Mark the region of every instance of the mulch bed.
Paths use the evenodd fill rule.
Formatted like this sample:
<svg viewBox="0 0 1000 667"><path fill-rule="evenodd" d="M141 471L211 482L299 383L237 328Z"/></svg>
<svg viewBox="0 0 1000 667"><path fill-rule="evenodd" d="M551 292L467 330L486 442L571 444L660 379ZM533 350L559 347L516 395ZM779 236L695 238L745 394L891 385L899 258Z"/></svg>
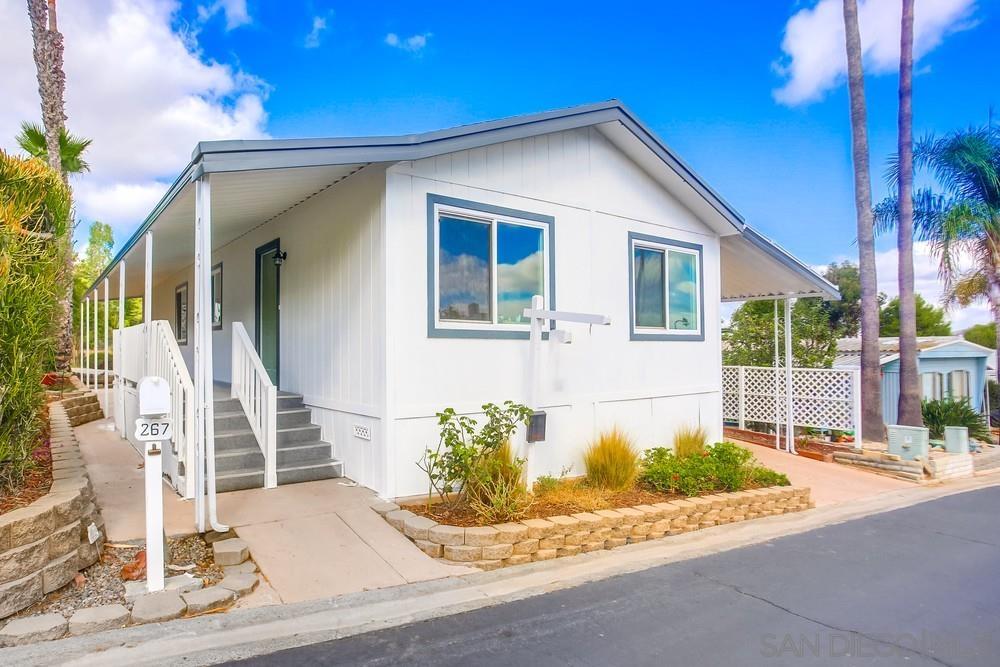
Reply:
<svg viewBox="0 0 1000 667"><path fill-rule="evenodd" d="M45 613L60 613L68 618L75 611L88 607L112 604L120 604L131 607L126 601L124 582L121 576L122 567L131 562L143 547L139 545L106 545L99 561L82 571L84 580L81 586L71 583L49 594L40 601L16 614L13 619ZM200 536L194 535L180 538L169 538L170 563L180 567L195 566L189 569L173 569L167 566L166 577L186 573L204 579L206 588L223 579L223 571L214 562L212 547Z"/></svg>
<svg viewBox="0 0 1000 667"><path fill-rule="evenodd" d="M26 506L49 492L52 482L52 461L49 436L47 431L43 434L41 442L31 455L32 463L28 468L20 485L11 493L4 493L0 499L0 516L7 513Z"/></svg>
<svg viewBox="0 0 1000 667"><path fill-rule="evenodd" d="M600 506L585 505L569 502L552 502L535 499L519 519L542 518L619 507L631 507L636 505L651 504L673 500L684 499L682 495L656 492L639 488L610 494L603 497ZM433 502L429 505L424 501L406 505L405 509L443 524L461 527L471 527L485 525L472 509L463 503L455 504L440 502Z"/></svg>

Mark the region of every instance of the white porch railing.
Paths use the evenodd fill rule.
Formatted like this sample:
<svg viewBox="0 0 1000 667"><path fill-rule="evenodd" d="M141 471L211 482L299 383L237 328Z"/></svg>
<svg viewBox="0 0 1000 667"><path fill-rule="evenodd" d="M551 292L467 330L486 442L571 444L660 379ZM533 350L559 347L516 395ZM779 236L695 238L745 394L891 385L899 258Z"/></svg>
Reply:
<svg viewBox="0 0 1000 667"><path fill-rule="evenodd" d="M194 388L192 380L168 322L160 320L125 328L121 332L115 331L116 348L119 353L115 358L116 370L120 375L122 392L126 386L134 387L142 377L149 375L162 377L169 383L172 407L170 416L173 424L173 436L170 448L164 448L163 469L187 499L195 496L195 477L192 473L195 465L195 453ZM125 433L130 425L121 422L118 427ZM124 422L126 416L122 413L120 417Z"/></svg>
<svg viewBox="0 0 1000 667"><path fill-rule="evenodd" d="M232 398L238 398L265 460L265 488L275 488L277 484L276 467L277 423L277 388L272 382L245 328L241 322L232 322L232 373L231 394Z"/></svg>
<svg viewBox="0 0 1000 667"><path fill-rule="evenodd" d="M848 431L859 434L861 405L860 398L860 371L852 369L830 369L792 368L792 422L796 426ZM742 366L723 366L723 420L739 423L739 428L745 428L745 422L786 423L786 409L785 368Z"/></svg>

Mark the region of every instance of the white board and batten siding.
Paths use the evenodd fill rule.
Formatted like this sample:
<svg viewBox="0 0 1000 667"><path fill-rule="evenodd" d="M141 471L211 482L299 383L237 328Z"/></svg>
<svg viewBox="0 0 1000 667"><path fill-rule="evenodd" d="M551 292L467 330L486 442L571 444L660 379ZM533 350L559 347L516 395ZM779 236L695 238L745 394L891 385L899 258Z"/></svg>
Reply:
<svg viewBox="0 0 1000 667"><path fill-rule="evenodd" d="M395 497L427 492L426 479L415 465L425 448L437 445L438 431L434 413L450 406L461 412L477 413L482 403L527 400L528 341L428 337L427 276L427 196L434 194L554 217L555 307L561 310L609 315L612 326L564 325L575 337L570 345L543 344L543 378L539 399L548 415L547 441L531 446L532 474L558 474L570 466L573 474L583 474L582 452L598 431L616 425L627 431L641 448L668 443L676 427L700 423L714 440L721 437L720 261L718 236L594 128L557 133L395 165L387 171L386 209L388 285L388 349L391 485L382 492ZM703 245L704 341L629 341L629 231Z"/></svg>
<svg viewBox="0 0 1000 667"><path fill-rule="evenodd" d="M255 336L255 249L277 238L288 258L281 268L280 389L302 394L327 442L333 443L333 456L343 461L348 475L363 485L382 490L387 489L385 449L380 426L385 406L385 333L384 200L385 168L373 164L269 222L213 252L212 264L223 263L223 330L213 332L214 377L219 381L230 382L231 322L242 321L251 337ZM154 318L173 321L174 289L186 280L193 295L193 267L189 267L154 287ZM355 424L369 427L371 442L353 437ZM194 349L190 344L180 347L190 369ZM193 340L193 297L189 295L189 337Z"/></svg>

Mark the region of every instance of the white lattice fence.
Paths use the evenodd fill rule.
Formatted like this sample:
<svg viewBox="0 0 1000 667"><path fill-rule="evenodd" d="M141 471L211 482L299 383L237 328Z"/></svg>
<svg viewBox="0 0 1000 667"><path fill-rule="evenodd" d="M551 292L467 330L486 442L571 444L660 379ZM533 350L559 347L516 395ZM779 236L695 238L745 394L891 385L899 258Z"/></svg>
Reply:
<svg viewBox="0 0 1000 667"><path fill-rule="evenodd" d="M815 428L857 431L860 423L860 372L849 369L824 369L792 368L792 415L794 425ZM786 418L786 382L785 369L769 367L723 366L723 415L725 420L738 422L742 429L747 422L784 423Z"/></svg>

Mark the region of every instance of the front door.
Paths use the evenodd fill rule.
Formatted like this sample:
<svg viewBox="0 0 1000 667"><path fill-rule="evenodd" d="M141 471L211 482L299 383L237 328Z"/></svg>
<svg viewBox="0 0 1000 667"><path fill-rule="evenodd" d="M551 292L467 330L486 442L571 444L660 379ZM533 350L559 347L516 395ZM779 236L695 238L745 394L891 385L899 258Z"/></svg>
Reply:
<svg viewBox="0 0 1000 667"><path fill-rule="evenodd" d="M273 383L279 386L280 289L280 239L276 239L256 249L256 284L255 288L256 302L255 342L258 354Z"/></svg>

